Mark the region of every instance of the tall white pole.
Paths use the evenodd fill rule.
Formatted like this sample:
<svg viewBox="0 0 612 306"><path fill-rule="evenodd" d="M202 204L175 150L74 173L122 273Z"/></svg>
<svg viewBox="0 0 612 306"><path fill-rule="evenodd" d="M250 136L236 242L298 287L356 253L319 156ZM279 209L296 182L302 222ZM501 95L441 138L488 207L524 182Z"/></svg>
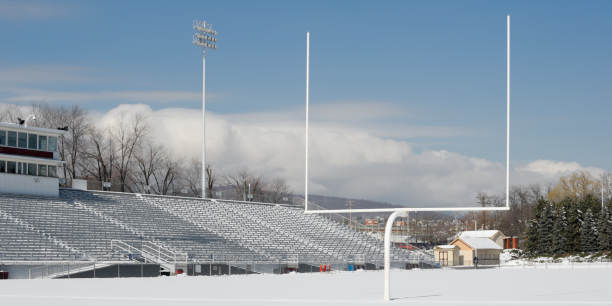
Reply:
<svg viewBox="0 0 612 306"><path fill-rule="evenodd" d="M212 25L203 20L195 20L193 23L193 28L195 31L193 38L193 44L202 48L202 151L201 196L202 198L206 198L207 194L206 159L206 83L206 48L216 49L216 38L217 32L212 29Z"/></svg>
<svg viewBox="0 0 612 306"><path fill-rule="evenodd" d="M206 198L206 191L207 187L206 176L206 84L205 80L206 70L206 51L207 50L203 49L202 54L202 136L202 178L201 176L202 182L202 198Z"/></svg>
<svg viewBox="0 0 612 306"><path fill-rule="evenodd" d="M306 34L306 99L306 106L305 139L305 198L304 203L305 207L305 211L308 211L308 198L309 168L308 164L309 156L309 103L309 57L310 51L309 53L310 45L309 47L310 34L308 31Z"/></svg>
<svg viewBox="0 0 612 306"><path fill-rule="evenodd" d="M408 215L408 212L393 212L389 217L385 226L384 241L384 301L390 301L390 273L391 243L392 229L394 221L398 217L404 217Z"/></svg>
<svg viewBox="0 0 612 306"><path fill-rule="evenodd" d="M511 15L507 14L507 116L506 151L506 207L509 208L509 204L510 182L509 184L510 178L510 16Z"/></svg>

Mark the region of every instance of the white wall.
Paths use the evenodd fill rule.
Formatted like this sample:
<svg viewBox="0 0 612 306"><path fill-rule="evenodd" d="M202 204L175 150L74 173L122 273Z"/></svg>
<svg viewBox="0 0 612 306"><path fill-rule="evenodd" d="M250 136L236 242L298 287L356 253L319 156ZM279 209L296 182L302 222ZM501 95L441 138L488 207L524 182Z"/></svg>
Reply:
<svg viewBox="0 0 612 306"><path fill-rule="evenodd" d="M32 176L4 173L0 173L0 193L7 193L24 194L35 195L52 196L56 197L59 196L59 182L58 178Z"/></svg>
<svg viewBox="0 0 612 306"><path fill-rule="evenodd" d="M87 185L87 180L77 179L73 179L72 182L72 187L73 189L84 190L88 190Z"/></svg>

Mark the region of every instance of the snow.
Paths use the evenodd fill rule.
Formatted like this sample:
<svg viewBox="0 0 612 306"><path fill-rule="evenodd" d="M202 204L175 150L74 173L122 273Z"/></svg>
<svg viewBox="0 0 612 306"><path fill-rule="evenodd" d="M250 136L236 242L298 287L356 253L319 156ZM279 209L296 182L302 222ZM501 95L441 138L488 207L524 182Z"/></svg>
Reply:
<svg viewBox="0 0 612 306"><path fill-rule="evenodd" d="M476 249L496 249L501 250L502 248L497 244L495 242L488 238L474 238L467 237L463 238L458 238L463 241L473 248Z"/></svg>
<svg viewBox="0 0 612 306"><path fill-rule="evenodd" d="M460 233L459 238L490 238L492 237L500 231L497 230L479 230L475 231L465 231Z"/></svg>
<svg viewBox="0 0 612 306"><path fill-rule="evenodd" d="M393 299L390 303L382 301L383 287L383 271L368 271L273 275L245 275L202 277L177 277L105 279L19 280L0 281L0 300L3 305L46 305L51 306L94 305L148 305L300 305L398 305L402 304L417 305L489 305L493 304L526 305L608 305L612 304L612 293L608 279L612 269L603 264L591 264L590 268L536 269L516 267L512 268L474 269L393 270L391 274L391 294Z"/></svg>
<svg viewBox="0 0 612 306"><path fill-rule="evenodd" d="M458 246L452 245L439 245L435 246L435 248L444 249L453 249L457 247Z"/></svg>
<svg viewBox="0 0 612 306"><path fill-rule="evenodd" d="M501 264L505 266L534 266L552 264L564 266L580 264L580 266L589 266L589 264L605 264L605 266L612 266L612 260L603 254L589 254L580 256L578 255L573 255L555 258L553 257L542 256L533 258L526 258L523 251L519 249L504 249L500 255Z"/></svg>

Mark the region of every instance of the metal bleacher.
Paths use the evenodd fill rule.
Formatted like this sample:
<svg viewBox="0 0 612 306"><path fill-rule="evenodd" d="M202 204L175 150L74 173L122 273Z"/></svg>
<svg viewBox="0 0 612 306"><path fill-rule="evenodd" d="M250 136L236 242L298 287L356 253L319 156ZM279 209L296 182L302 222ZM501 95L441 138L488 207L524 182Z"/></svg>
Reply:
<svg viewBox="0 0 612 306"><path fill-rule="evenodd" d="M0 246L3 246L0 250L0 259L12 261L34 261L57 260L73 260L81 256L77 253L75 253L67 247L56 244L53 240L34 230L17 220L9 217L0 213Z"/></svg>
<svg viewBox="0 0 612 306"><path fill-rule="evenodd" d="M225 260L264 261L268 259L227 239L223 238L208 230L150 204L144 197L136 194L98 193L64 190L62 195L86 207L94 210L140 233L142 239L155 241L177 252L186 252L191 260L200 261L207 261L212 259L221 261Z"/></svg>
<svg viewBox="0 0 612 306"><path fill-rule="evenodd" d="M220 200L61 189L59 198L20 195L0 194L0 260L39 260L44 261L80 259L105 261L126 259L111 249L112 241L130 242L136 244L140 241L149 241L169 250L186 255L189 262L235 262L274 263L286 261L314 264L337 262L360 262L381 263L383 258L383 242L375 238L318 215L306 214L301 209L284 205ZM393 247L392 260L401 262L414 263L431 260L428 254Z"/></svg>
<svg viewBox="0 0 612 306"><path fill-rule="evenodd" d="M0 196L0 211L17 219L34 229L70 248L84 257L78 259L99 260L114 260L110 246L111 239L138 240L138 236L72 203L65 197L54 198L37 196L21 195L4 195Z"/></svg>

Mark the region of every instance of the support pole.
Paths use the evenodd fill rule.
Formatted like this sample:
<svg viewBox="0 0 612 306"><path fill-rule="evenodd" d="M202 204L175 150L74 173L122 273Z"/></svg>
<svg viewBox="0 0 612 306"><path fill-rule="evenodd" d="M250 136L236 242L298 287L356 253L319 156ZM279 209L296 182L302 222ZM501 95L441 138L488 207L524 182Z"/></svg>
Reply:
<svg viewBox="0 0 612 306"><path fill-rule="evenodd" d="M309 171L308 163L309 157L309 96L309 68L310 60L309 62L310 50L310 34L308 31L306 34L306 99L306 103L305 142L305 201L304 203L305 207L305 211L308 211L308 193Z"/></svg>
<svg viewBox="0 0 612 306"><path fill-rule="evenodd" d="M389 217L386 224L384 238L384 275L385 279L384 288L384 301L390 301L390 269L391 247L391 239L393 224L397 217L406 217L408 212L393 212Z"/></svg>
<svg viewBox="0 0 612 306"><path fill-rule="evenodd" d="M206 52L205 48L202 52L202 179L202 198L206 198L206 190L207 186L206 175L206 84L205 80L206 68Z"/></svg>
<svg viewBox="0 0 612 306"><path fill-rule="evenodd" d="M509 203L510 183L509 185L510 177L510 16L511 15L507 14L507 114L506 148L506 208L510 209Z"/></svg>

